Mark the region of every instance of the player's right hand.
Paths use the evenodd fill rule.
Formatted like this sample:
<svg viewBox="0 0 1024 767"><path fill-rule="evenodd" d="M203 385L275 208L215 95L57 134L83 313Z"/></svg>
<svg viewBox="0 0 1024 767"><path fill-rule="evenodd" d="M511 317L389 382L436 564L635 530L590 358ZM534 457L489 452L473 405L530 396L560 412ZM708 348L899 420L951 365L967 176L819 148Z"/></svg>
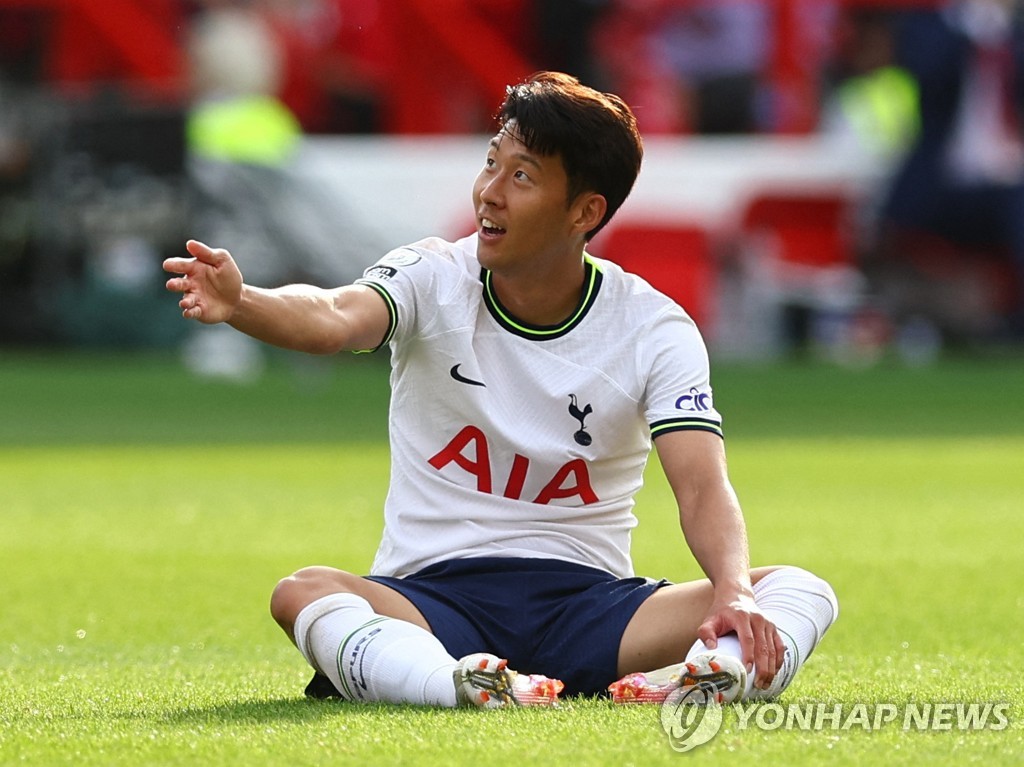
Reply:
<svg viewBox="0 0 1024 767"><path fill-rule="evenodd" d="M205 244L195 240L188 240L186 248L193 258L168 258L163 263L164 270L180 276L169 278L165 284L168 290L182 294L179 304L183 317L209 324L229 321L241 298L243 281L240 270L227 250L211 248Z"/></svg>
<svg viewBox="0 0 1024 767"><path fill-rule="evenodd" d="M717 647L719 637L728 633L735 633L740 643L743 661L748 673L756 671L754 686L760 689L767 689L782 665L785 647L776 627L761 611L754 601L752 594L719 599L717 595L707 616L698 629L698 637L710 650Z"/></svg>

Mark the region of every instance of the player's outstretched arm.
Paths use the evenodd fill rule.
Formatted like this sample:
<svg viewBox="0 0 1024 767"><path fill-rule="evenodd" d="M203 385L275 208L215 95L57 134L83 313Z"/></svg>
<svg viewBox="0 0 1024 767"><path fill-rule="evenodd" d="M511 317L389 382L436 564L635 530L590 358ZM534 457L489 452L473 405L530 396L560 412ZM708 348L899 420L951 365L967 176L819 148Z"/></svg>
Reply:
<svg viewBox="0 0 1024 767"><path fill-rule="evenodd" d="M728 478L723 441L717 435L695 431L682 431L661 435L656 441L659 457L678 504L681 525L689 547L715 588L713 602L698 630L698 637L711 649L717 647L717 638L732 631L738 636L747 670L757 667L756 687L767 687L782 663L784 647L776 629L755 604L750 576L749 555L745 524L737 497Z"/></svg>
<svg viewBox="0 0 1024 767"><path fill-rule="evenodd" d="M274 289L263 289L245 284L239 269L228 251L213 248L191 239L186 246L192 258L171 258L164 261L163 269L178 276L166 280L168 290L182 294L179 305L185 318L211 324L224 322L244 333L267 343L294 350L320 354L375 348L386 335L391 319L386 304L377 292L364 286L352 285L329 290L307 285L291 285Z"/></svg>

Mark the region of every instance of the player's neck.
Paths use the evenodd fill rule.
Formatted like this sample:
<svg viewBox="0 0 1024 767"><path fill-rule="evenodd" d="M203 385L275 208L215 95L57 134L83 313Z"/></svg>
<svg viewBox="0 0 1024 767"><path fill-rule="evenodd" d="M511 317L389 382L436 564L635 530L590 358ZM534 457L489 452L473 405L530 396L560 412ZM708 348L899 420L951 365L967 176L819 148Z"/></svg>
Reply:
<svg viewBox="0 0 1024 767"><path fill-rule="evenodd" d="M519 321L540 326L552 326L561 324L573 314L579 304L584 284L585 270L583 259L579 260L560 268L528 273L492 273L492 288L501 304Z"/></svg>

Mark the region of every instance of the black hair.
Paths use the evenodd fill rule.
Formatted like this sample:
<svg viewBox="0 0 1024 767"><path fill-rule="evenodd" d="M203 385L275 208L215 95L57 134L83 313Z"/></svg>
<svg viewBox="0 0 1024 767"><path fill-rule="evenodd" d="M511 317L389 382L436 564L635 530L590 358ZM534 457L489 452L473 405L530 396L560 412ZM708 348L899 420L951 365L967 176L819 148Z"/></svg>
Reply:
<svg viewBox="0 0 1024 767"><path fill-rule="evenodd" d="M595 192L605 197L608 209L600 223L586 234L587 241L604 227L628 196L640 171L643 148L635 117L626 103L614 94L600 92L582 84L575 77L559 72L539 72L520 84L507 87L505 99L496 116L500 128L511 133L530 150L546 156L560 155L568 180L568 205L583 192Z"/></svg>

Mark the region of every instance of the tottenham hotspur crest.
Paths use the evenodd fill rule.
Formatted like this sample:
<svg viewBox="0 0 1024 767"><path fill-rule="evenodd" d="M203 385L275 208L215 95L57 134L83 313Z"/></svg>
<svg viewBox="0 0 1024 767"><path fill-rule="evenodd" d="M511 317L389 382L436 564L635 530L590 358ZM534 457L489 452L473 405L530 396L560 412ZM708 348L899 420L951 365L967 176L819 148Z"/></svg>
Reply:
<svg viewBox="0 0 1024 767"><path fill-rule="evenodd" d="M574 438L577 443L582 446L589 446L592 441L592 437L585 429L585 420L588 415L593 412L592 404L587 403L582 410L578 406L576 394L569 394L570 402L568 407L568 411L572 417L579 421L580 429L574 433Z"/></svg>

